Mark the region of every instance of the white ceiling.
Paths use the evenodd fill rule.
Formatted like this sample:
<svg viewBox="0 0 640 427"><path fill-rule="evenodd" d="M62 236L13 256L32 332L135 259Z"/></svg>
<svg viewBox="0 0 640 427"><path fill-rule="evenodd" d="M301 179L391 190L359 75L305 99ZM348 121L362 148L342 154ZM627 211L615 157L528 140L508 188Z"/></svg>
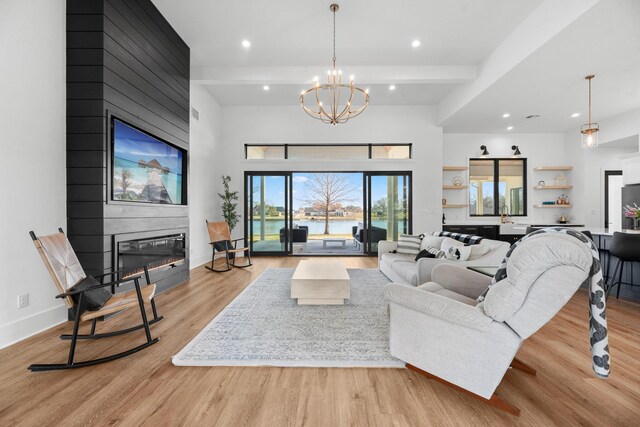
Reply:
<svg viewBox="0 0 640 427"><path fill-rule="evenodd" d="M406 0L391 2L376 0L344 0L337 15L337 64L347 75L355 73L357 85L370 88L372 105L437 105L445 132L505 132L508 125L514 126L513 132L561 132L576 128L585 120L587 86L583 76L594 72L594 119L601 119L640 107L640 0ZM331 1L299 0L218 2L209 0L152 0L191 48L192 81L204 85L221 105L297 105L300 91L310 85L314 75L322 75L331 63ZM240 46L243 39L252 41L249 50ZM527 114L542 114L539 119L525 120ZM423 42L418 49L410 45L415 38ZM511 113L511 119L501 119L503 112ZM578 119L569 117L574 112L583 113ZM397 90L390 92L388 84L396 84ZM271 86L268 92L261 89L264 84Z"/></svg>
<svg viewBox="0 0 640 427"><path fill-rule="evenodd" d="M597 121L635 109L640 108L640 0L603 0L567 27L555 37L511 70L503 77L450 118L442 122L447 132L489 132L504 131L509 124L514 127L513 132L562 132L576 128L588 121L588 84L584 77L588 74L595 74L592 84L593 120ZM532 119L523 118L532 114L541 114L540 118ZM507 119L500 118L506 111L512 116ZM580 117L572 118L572 113L580 113Z"/></svg>

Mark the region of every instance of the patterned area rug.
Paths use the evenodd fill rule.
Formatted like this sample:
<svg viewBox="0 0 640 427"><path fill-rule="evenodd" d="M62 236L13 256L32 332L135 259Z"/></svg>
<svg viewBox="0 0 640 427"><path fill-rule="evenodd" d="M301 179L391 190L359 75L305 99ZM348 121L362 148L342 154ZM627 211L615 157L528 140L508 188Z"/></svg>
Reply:
<svg viewBox="0 0 640 427"><path fill-rule="evenodd" d="M295 269L268 269L251 284L200 332L189 344L173 357L173 364L179 366L266 366L297 367L374 367L403 368L405 364L389 354L389 323L387 315L387 304L383 295L383 287L390 281L376 269L348 269L351 280L351 298L342 306L329 306L297 305L296 301L290 298L290 281Z"/></svg>

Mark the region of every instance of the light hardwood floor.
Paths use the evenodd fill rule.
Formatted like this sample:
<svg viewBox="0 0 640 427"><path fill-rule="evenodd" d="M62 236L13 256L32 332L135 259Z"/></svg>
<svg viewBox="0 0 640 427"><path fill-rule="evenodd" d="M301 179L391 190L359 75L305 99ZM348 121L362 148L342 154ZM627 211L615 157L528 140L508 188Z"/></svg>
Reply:
<svg viewBox="0 0 640 427"><path fill-rule="evenodd" d="M70 332L70 323L61 325L0 351L0 425L251 425L271 426L290 425L334 426L345 425L591 425L605 426L640 425L640 304L611 299L608 308L613 373L608 380L595 379L591 369L588 341L587 293L581 290L554 319L525 343L518 357L538 369L537 377L511 369L498 389L498 394L521 409L521 418L515 418L408 370L388 369L339 369L247 367L174 367L170 359L247 285L267 267L294 267L301 258L256 258L254 267L222 274L210 272L202 267L193 270L191 281L157 297L158 307L166 319L152 327L152 333L160 338L159 343L132 356L102 365L65 372L29 373L26 368L32 362L64 362L69 344L58 339L59 334ZM113 338L95 343L79 343L78 358L102 355L144 340L144 332L135 332L123 339ZM131 311L103 327L113 329L139 321L139 312ZM342 258L349 268L376 268L376 259L362 258Z"/></svg>

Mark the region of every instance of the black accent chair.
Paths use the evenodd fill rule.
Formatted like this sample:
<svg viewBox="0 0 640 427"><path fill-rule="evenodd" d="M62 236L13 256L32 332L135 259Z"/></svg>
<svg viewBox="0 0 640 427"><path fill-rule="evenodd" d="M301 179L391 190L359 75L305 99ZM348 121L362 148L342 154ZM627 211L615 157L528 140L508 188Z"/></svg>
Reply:
<svg viewBox="0 0 640 427"><path fill-rule="evenodd" d="M376 243L382 240L387 240L387 230L376 226L371 226L371 242ZM352 235L358 245L363 244L366 240L366 236L364 228L358 231L358 226L352 226Z"/></svg>
<svg viewBox="0 0 640 427"><path fill-rule="evenodd" d="M113 272L88 278L80 264L76 255L61 227L59 233L37 237L33 231L29 233L59 292L56 298L63 299L70 311L74 321L72 334L61 335L61 339L71 341L67 362L54 364L31 364L28 369L32 371L44 371L70 369L90 366L118 359L133 354L158 342L158 338L152 338L149 325L163 319L158 317L154 302L156 285L148 282L146 286L141 285L140 280L143 276L120 271ZM75 360L75 351L78 340L94 340L126 334L143 328L147 337L144 343L121 352L104 357L79 362ZM109 316L137 306L140 311L142 323L129 328L105 333L95 333L97 320L109 320ZM97 309L88 309L93 291L111 288L111 292L106 291L106 301ZM115 287L128 282L134 282L134 289L124 292L114 294ZM91 330L89 334L79 334L79 326L82 321L91 321ZM151 302L154 316L152 321L148 321L145 309L145 302ZM109 276L114 280L105 283L104 278ZM148 270L145 266L144 273L149 281Z"/></svg>
<svg viewBox="0 0 640 427"><path fill-rule="evenodd" d="M308 226L300 226L297 228L292 228L291 233L293 243L306 243L308 240ZM282 227L279 232L280 239L280 243L285 243L285 237L286 229Z"/></svg>
<svg viewBox="0 0 640 427"><path fill-rule="evenodd" d="M617 262L610 280L611 283L607 286L607 295L611 292L612 288L617 285L618 287L616 298L619 298L620 290L622 283L623 270L625 263L640 262L640 234L631 234L618 232L614 232L610 249L610 254L618 258ZM618 277L616 280L616 275L618 272ZM629 284L630 286L634 286L634 284Z"/></svg>

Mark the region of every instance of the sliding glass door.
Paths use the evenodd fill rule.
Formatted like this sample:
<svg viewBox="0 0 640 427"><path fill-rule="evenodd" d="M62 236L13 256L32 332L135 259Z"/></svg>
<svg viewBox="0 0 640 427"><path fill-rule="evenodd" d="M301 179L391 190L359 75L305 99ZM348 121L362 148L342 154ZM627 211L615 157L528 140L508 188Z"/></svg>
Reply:
<svg viewBox="0 0 640 427"><path fill-rule="evenodd" d="M365 179L367 206L366 224L367 238L366 250L369 255L377 254L379 240L392 240L397 241L400 234L410 234L412 230L411 214L412 204L411 172L365 172Z"/></svg>
<svg viewBox="0 0 640 427"><path fill-rule="evenodd" d="M410 234L412 230L411 213L412 206L411 172L245 172L246 201L245 206L245 231L252 253L256 255L340 255L345 256L377 254L378 242L382 240L398 240L399 234Z"/></svg>
<svg viewBox="0 0 640 427"><path fill-rule="evenodd" d="M246 173L245 178L246 197L245 210L245 228L251 252L257 255L284 255L290 252L290 241L291 217L290 213L291 199L291 174L284 172L269 172L265 173Z"/></svg>

